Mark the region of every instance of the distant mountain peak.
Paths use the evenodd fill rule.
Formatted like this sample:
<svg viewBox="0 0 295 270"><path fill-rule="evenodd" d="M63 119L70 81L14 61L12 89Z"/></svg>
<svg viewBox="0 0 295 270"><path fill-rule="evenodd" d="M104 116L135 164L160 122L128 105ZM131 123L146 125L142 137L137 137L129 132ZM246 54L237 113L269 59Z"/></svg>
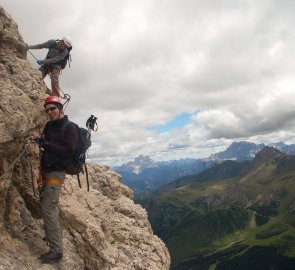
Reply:
<svg viewBox="0 0 295 270"><path fill-rule="evenodd" d="M261 161L265 162L275 159L273 158L278 158L286 156L287 155L283 153L276 149L276 148L268 146L265 146L262 150L255 155L254 162Z"/></svg>
<svg viewBox="0 0 295 270"><path fill-rule="evenodd" d="M133 161L129 161L128 163L124 163L124 164L120 166L120 170L123 171L132 173L136 174L140 174L144 169L149 168L156 167L157 165L157 163L148 155L142 155L142 154L136 157L135 157Z"/></svg>
<svg viewBox="0 0 295 270"><path fill-rule="evenodd" d="M218 172L219 176L224 176L230 170L237 171L239 165L236 166L229 162L224 161L242 161L253 160L256 155L256 160L251 163L248 169L254 168L252 169L254 170L265 162L266 165L273 164L278 170L289 169L293 166L292 164L291 156L295 154L295 144L288 145L282 142L273 143L268 146L274 147L270 149L268 148L264 149L265 143L257 144L245 141L237 141L239 142L234 142L223 151L215 154L207 158L197 159L189 158L176 160L160 161L155 162L149 155L142 154L136 157L131 161L120 166L114 167L113 169L122 176L122 182L133 189L136 192L140 192L159 188L161 185L166 184L186 176L193 175L201 172L215 164L223 164L220 171ZM286 154L286 156L280 156L280 151ZM257 153L262 150L264 151L257 155ZM274 149L278 149L279 152Z"/></svg>
<svg viewBox="0 0 295 270"><path fill-rule="evenodd" d="M134 159L133 163L138 165L142 165L146 167L146 166L148 167L152 167L156 166L156 162L148 155L141 155L143 154L140 155Z"/></svg>
<svg viewBox="0 0 295 270"><path fill-rule="evenodd" d="M222 161L225 160L238 160L236 161L245 160L249 160L253 158L254 158L255 154L261 150L266 145L262 144L257 144L244 141L240 141L238 142L234 142L224 151L211 155L210 158L213 159Z"/></svg>

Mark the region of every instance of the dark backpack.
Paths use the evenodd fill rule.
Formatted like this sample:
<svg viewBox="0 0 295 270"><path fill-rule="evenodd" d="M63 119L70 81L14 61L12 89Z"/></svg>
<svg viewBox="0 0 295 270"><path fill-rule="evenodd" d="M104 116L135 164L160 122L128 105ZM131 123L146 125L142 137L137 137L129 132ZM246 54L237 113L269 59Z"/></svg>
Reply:
<svg viewBox="0 0 295 270"><path fill-rule="evenodd" d="M67 49L68 53L64 59L58 62L58 63L61 67L61 69L64 69L66 66L68 62L69 64L69 68L70 66L71 58L70 51L72 50L72 46L68 48Z"/></svg>
<svg viewBox="0 0 295 270"><path fill-rule="evenodd" d="M84 128L79 127L78 125L70 121L68 121L63 125L62 130L62 135L64 138L66 129L69 124L75 125L77 129L78 135L78 139L75 152L73 156L70 158L66 160L65 164L66 174L73 175L77 175L79 186L81 189L81 186L79 174L80 173L84 174L84 170L85 170L87 183L87 188L89 192L89 184L87 167L85 162L86 160L86 152L89 148L91 145L91 136L90 131L89 131ZM84 169L83 167L84 164Z"/></svg>
<svg viewBox="0 0 295 270"><path fill-rule="evenodd" d="M69 63L69 68L70 66L71 59L71 55L70 53L72 49L72 45L71 47L67 48L68 53L67 54L63 59L53 64L54 65L60 65L62 70L63 69L66 67L67 63ZM61 53L61 51L58 47L58 42L59 44L60 40L56 40L56 45L52 48L58 49ZM48 53L46 57L47 59L48 57Z"/></svg>
<svg viewBox="0 0 295 270"><path fill-rule="evenodd" d="M61 66L61 69L64 69L66 66L68 62L69 64L69 68L70 66L71 57L70 53L72 49L72 45L71 47L67 48L68 53L63 59L56 63L57 64Z"/></svg>

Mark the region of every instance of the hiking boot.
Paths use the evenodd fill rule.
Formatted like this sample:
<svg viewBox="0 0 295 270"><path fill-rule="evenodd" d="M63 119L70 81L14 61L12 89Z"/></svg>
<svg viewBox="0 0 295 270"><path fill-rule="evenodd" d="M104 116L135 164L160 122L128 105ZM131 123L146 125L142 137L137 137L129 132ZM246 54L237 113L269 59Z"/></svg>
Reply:
<svg viewBox="0 0 295 270"><path fill-rule="evenodd" d="M53 252L55 251L50 250L50 251L44 254L42 254L39 258L42 262L53 263L58 262L62 259L63 255L63 253Z"/></svg>

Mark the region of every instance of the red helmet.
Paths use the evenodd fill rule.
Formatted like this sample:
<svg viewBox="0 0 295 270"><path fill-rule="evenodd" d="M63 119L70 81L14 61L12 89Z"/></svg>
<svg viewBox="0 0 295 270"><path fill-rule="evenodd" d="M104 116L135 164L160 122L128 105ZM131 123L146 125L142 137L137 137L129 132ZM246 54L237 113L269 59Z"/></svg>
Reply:
<svg viewBox="0 0 295 270"><path fill-rule="evenodd" d="M44 102L44 107L45 109L46 105L50 103L55 104L60 104L62 108L63 105L60 98L55 96L50 96L46 98Z"/></svg>

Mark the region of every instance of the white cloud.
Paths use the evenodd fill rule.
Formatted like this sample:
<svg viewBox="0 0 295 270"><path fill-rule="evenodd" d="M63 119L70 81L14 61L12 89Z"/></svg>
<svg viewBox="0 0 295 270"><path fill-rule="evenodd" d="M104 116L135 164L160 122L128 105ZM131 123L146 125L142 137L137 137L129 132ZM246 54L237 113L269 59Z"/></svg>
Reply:
<svg viewBox="0 0 295 270"><path fill-rule="evenodd" d="M215 136L212 137L228 137L232 138L238 136L238 137L242 135L243 133L242 127L242 123L240 120L234 113L230 111L220 110L209 110L198 113L193 119L201 123L202 123L209 132Z"/></svg>
<svg viewBox="0 0 295 270"><path fill-rule="evenodd" d="M114 0L57 1L43 2L36 0L19 1L15 0L3 0L2 5L12 16L17 23L25 41L30 44L42 42L52 38L59 38L65 35L72 37L73 45L71 69L64 69L61 79L61 88L73 97L67 111L71 119L81 124L93 113L99 117L99 132L92 135L96 143L91 150L91 156L110 164L130 159L139 154L150 154L157 159L204 156L224 147L234 140L246 139L257 142L285 140L292 143L294 122L294 79L295 63L292 56L295 51L295 37L293 31L295 2L284 0L279 2L274 0L251 1L183 0L128 0L124 1ZM182 112L195 113L190 124L176 130L160 134L148 128L167 123ZM47 50L33 50L34 54L41 58L45 56ZM37 68L34 58L28 57L33 66Z"/></svg>

